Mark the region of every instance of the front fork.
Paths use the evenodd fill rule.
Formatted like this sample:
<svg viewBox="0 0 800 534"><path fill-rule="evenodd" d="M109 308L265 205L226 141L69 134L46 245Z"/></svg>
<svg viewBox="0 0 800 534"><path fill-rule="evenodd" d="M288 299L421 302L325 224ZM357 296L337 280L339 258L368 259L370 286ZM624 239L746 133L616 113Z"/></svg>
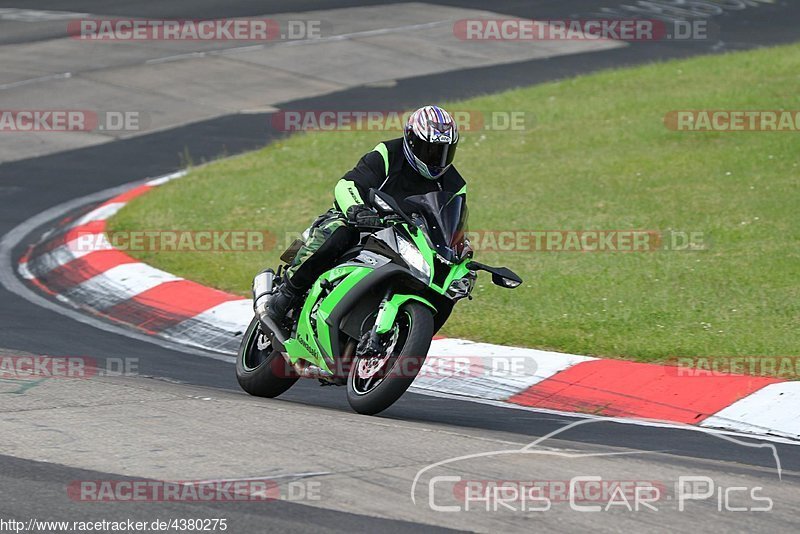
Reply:
<svg viewBox="0 0 800 534"><path fill-rule="evenodd" d="M384 326L387 320L387 306L391 299L392 295L392 289L388 288L381 302L375 322L367 336L363 336L358 345L356 352L356 356L361 357L371 355L379 354L382 349L380 337L391 329L394 320L393 316L388 328Z"/></svg>
<svg viewBox="0 0 800 534"><path fill-rule="evenodd" d="M409 301L416 301L421 303L430 308L434 315L437 311L435 306L427 300L417 295L393 294L390 287L386 292L381 302L375 322L369 334L366 338L361 340L357 354L371 353L374 354L381 349L381 336L391 331L395 324L400 307ZM372 351L370 352L362 352L361 348L365 351Z"/></svg>

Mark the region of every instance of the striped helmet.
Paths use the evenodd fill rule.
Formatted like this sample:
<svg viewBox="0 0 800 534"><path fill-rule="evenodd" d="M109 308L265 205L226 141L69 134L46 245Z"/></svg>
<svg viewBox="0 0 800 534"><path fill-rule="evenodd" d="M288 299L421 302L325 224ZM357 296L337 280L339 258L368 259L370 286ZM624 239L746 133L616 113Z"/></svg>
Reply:
<svg viewBox="0 0 800 534"><path fill-rule="evenodd" d="M457 123L446 110L433 105L420 108L411 114L404 129L404 153L407 160L422 176L434 180L443 175L450 167L454 158L459 138Z"/></svg>

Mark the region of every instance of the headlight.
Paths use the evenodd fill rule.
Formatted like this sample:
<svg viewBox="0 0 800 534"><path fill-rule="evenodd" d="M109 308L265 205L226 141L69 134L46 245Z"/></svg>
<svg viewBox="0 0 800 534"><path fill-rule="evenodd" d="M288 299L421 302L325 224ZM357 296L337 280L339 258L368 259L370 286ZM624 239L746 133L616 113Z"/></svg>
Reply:
<svg viewBox="0 0 800 534"><path fill-rule="evenodd" d="M411 267L423 275L426 280L430 280L430 267L427 263L419 250L414 245L404 238L398 235L397 238L398 249L401 256Z"/></svg>

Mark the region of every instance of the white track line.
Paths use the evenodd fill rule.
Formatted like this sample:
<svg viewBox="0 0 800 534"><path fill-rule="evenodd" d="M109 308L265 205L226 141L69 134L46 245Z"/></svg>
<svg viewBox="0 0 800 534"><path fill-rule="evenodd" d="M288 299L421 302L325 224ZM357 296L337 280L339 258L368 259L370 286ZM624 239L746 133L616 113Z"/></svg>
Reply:
<svg viewBox="0 0 800 534"><path fill-rule="evenodd" d="M428 390L496 400L503 400L526 390L532 386L572 366L595 358L524 348L503 346L485 343L478 343L461 339L446 338L434 340L423 367L413 384L416 391L422 392Z"/></svg>
<svg viewBox="0 0 800 534"><path fill-rule="evenodd" d="M74 222L70 227L72 228L83 225L90 222L97 221L103 221L110 218L127 204L124 202L111 202L113 203L104 204L87 213Z"/></svg>
<svg viewBox="0 0 800 534"><path fill-rule="evenodd" d="M771 384L737 401L701 422L701 426L716 427L722 427L754 433L774 432L774 428L780 428L783 433L788 433L800 437L800 418L797 414L800 403L800 381L789 381Z"/></svg>

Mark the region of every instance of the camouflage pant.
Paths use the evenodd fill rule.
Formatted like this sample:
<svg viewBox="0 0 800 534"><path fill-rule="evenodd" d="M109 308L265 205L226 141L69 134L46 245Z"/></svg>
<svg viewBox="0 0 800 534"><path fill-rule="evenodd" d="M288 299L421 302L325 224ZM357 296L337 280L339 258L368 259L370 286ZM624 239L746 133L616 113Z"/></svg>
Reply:
<svg viewBox="0 0 800 534"><path fill-rule="evenodd" d="M344 216L341 212L330 210L318 218L311 227L309 235L304 244L299 250L286 272L291 283L299 289L308 289L320 275L332 266L336 259L348 249L356 245L358 241L359 232L347 224Z"/></svg>

